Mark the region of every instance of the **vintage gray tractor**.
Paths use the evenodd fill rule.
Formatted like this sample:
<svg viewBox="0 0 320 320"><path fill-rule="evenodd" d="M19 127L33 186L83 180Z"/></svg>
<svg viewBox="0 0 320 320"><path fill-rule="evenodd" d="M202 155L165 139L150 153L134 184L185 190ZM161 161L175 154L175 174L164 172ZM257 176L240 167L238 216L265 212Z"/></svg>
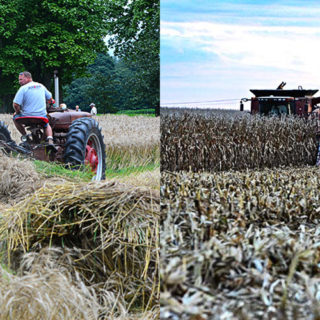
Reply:
<svg viewBox="0 0 320 320"><path fill-rule="evenodd" d="M4 122L0 120L0 147L6 152L17 152L38 160L51 161L67 164L65 165L72 169L80 169L85 167L89 167L93 174L92 180L100 180L105 179L106 161L105 146L101 130L97 121L93 119L90 113L84 112L78 112L68 109L55 108L50 104L47 109L48 113L49 123L53 131L54 148L47 143L43 127L48 119L40 117L22 117L17 119L20 123L24 125L28 133L23 142L18 145L12 140L8 128Z"/></svg>

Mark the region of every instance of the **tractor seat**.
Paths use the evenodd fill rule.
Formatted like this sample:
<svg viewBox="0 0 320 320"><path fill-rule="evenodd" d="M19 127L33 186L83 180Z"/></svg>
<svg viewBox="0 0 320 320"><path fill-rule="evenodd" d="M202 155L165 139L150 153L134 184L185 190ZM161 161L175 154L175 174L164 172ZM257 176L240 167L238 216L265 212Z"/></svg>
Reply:
<svg viewBox="0 0 320 320"><path fill-rule="evenodd" d="M35 116L25 116L23 117L19 117L15 119L16 122L20 124L27 125L25 126L39 125L43 126L47 124L49 122L48 118Z"/></svg>

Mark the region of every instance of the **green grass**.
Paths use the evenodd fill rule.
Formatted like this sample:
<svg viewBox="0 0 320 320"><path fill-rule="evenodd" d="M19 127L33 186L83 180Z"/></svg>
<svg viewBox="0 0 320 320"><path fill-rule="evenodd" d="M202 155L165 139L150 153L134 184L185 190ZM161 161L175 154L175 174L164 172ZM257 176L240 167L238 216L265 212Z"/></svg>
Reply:
<svg viewBox="0 0 320 320"><path fill-rule="evenodd" d="M86 181L90 181L92 177L92 174L89 169L83 170L71 170L67 168L66 168L61 164L59 164L51 162L47 162L38 160L34 160L34 163L37 171L42 174L46 175L48 177L60 177L69 179L73 180Z"/></svg>
<svg viewBox="0 0 320 320"><path fill-rule="evenodd" d="M53 163L37 160L34 161L36 169L40 174L44 174L47 177L61 177L67 179L81 181L90 181L93 175L89 168L83 170L72 170L65 168L62 164ZM130 166L125 168L113 169L108 169L107 167L106 174L106 179L111 178L127 176L144 172L153 170L159 167L159 164L145 164L147 165L134 166Z"/></svg>
<svg viewBox="0 0 320 320"><path fill-rule="evenodd" d="M155 117L155 110L152 108L150 108L148 109L129 110L122 110L117 112L116 115L123 114L123 115L134 116L142 115L144 116Z"/></svg>
<svg viewBox="0 0 320 320"><path fill-rule="evenodd" d="M9 268L6 264L2 263L0 264L1 268L2 269L6 271L6 272L11 274L13 275L17 273L15 272ZM2 274L3 278L7 280L9 280L9 278L4 274ZM4 255L4 252L3 253Z"/></svg>

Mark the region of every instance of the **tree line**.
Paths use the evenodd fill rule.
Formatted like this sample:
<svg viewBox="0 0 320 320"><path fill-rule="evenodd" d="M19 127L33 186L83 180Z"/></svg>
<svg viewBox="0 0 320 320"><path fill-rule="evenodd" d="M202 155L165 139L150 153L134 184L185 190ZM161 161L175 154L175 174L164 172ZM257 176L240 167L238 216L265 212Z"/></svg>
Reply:
<svg viewBox="0 0 320 320"><path fill-rule="evenodd" d="M97 57L93 64L89 65L87 69L87 74L83 77L73 80L70 84L63 86L63 101L68 107L73 108L78 104L81 110L86 111L90 110L89 104L93 101L96 105L99 113L113 113L120 110L137 109L146 109L152 107L154 98L149 91L142 88L136 85L138 76L135 64L109 55L100 53Z"/></svg>
<svg viewBox="0 0 320 320"><path fill-rule="evenodd" d="M78 104L85 109L90 102L96 103L100 112L114 112L120 109L155 108L159 105L159 24L160 7L159 0L96 0L90 1L80 0L12 0L0 0L0 112L12 112L12 99L19 86L17 79L19 72L26 70L31 72L35 81L43 83L49 90L54 91L53 73L58 70L60 82L60 99L72 107ZM108 54L112 49L114 56Z"/></svg>

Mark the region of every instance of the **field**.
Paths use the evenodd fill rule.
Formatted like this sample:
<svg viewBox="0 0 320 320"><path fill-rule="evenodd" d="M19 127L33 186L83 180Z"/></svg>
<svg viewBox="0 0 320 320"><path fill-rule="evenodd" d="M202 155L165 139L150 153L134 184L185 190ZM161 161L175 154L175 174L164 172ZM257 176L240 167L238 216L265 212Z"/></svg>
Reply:
<svg viewBox="0 0 320 320"><path fill-rule="evenodd" d="M320 319L320 284L318 275L320 266L319 243L320 195L320 169L314 166L317 149L315 133L316 123L294 118L283 119L251 117L247 114L229 113L201 113L193 111L188 114L166 112L161 118L161 208L160 237L161 319Z"/></svg>
<svg viewBox="0 0 320 320"><path fill-rule="evenodd" d="M159 118L139 116L131 117L124 115L103 115L94 118L100 123L106 146L106 165L107 169L106 176L117 176L117 173L121 174L124 169L129 173L141 173L145 171L159 172L160 153L159 138L160 134L159 127ZM12 115L1 115L1 120L7 124L13 138L16 142L20 142L20 136L18 132L15 128L12 119Z"/></svg>
<svg viewBox="0 0 320 320"><path fill-rule="evenodd" d="M0 156L0 274L0 319L154 319L158 318L159 279L158 275L159 255L158 241L159 235L159 119L150 117L118 115L97 117L103 133L106 146L107 163L106 182L88 182L86 175L74 173L56 165L14 157ZM1 119L7 123L14 139L19 143L19 136L13 125L10 115L2 115Z"/></svg>
<svg viewBox="0 0 320 320"><path fill-rule="evenodd" d="M270 167L310 165L316 162L317 147L315 134L317 122L291 117L284 118L258 117L249 115L248 113L214 111L210 113L204 111L200 114L184 113L165 115L161 116L161 169L170 171L189 170L196 172L203 171L222 171L234 169L239 170Z"/></svg>

